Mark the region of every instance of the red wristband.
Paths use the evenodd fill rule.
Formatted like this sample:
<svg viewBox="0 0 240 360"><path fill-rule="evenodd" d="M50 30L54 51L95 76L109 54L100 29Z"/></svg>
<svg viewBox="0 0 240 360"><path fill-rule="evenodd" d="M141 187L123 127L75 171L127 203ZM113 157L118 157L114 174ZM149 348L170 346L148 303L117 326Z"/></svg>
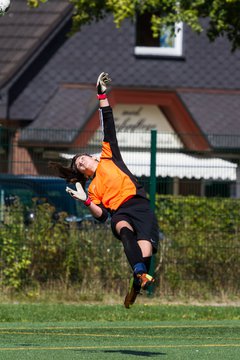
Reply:
<svg viewBox="0 0 240 360"><path fill-rule="evenodd" d="M88 207L88 205L89 207L91 203L91 199L88 197L84 203L84 205Z"/></svg>
<svg viewBox="0 0 240 360"><path fill-rule="evenodd" d="M97 98L100 100L103 100L107 98L107 95L105 94L97 94Z"/></svg>

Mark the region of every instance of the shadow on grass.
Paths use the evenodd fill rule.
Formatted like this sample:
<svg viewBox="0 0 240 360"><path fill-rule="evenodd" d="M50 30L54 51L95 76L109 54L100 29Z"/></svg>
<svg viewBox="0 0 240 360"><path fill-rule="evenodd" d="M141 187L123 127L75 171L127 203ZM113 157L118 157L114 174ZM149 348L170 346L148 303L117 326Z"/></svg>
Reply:
<svg viewBox="0 0 240 360"><path fill-rule="evenodd" d="M145 357L149 357L163 355L167 355L166 353L156 352L145 351L127 350L106 350L103 352L108 353L120 353L126 355L140 356Z"/></svg>
<svg viewBox="0 0 240 360"><path fill-rule="evenodd" d="M156 352L147 351L129 350L122 350L118 349L120 350L87 350L88 354L89 352L100 353L98 352L110 353L117 353L125 355L128 355L146 357L162 356L167 355L166 353ZM86 350L75 350L73 351L79 352L86 351Z"/></svg>

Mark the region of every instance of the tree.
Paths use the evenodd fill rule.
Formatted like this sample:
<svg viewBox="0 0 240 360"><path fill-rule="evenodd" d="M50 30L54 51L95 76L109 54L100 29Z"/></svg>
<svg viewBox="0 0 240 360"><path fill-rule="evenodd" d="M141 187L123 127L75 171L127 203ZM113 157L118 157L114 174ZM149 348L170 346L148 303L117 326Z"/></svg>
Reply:
<svg viewBox="0 0 240 360"><path fill-rule="evenodd" d="M127 18L134 20L137 14L142 14L147 12L152 14L151 21L153 36L157 37L166 26L170 27L174 33L174 23L183 22L192 28L193 31L200 33L203 31L202 19L207 18L208 20L206 31L208 37L212 42L221 36L226 36L230 42L233 52L240 47L240 0L175 0L68 0L74 5L73 20L73 32L80 30L81 26L104 18L107 14L112 13L117 27L120 27L123 20ZM45 2L48 0L27 0L31 6L38 6L40 2Z"/></svg>

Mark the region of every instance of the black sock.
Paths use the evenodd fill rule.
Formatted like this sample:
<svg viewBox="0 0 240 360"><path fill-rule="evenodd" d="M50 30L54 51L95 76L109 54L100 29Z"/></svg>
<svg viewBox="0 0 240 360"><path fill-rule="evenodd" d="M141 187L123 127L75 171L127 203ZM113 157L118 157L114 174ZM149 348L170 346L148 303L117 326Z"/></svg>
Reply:
<svg viewBox="0 0 240 360"><path fill-rule="evenodd" d="M144 263L144 259L143 258L141 249L138 244L136 236L133 231L126 227L124 227L120 230L120 234L121 240L123 244L124 250L129 263L133 270L134 270L134 266L138 263Z"/></svg>
<svg viewBox="0 0 240 360"><path fill-rule="evenodd" d="M152 256L148 256L150 257L143 257L143 260L147 270L147 273L149 273L150 269Z"/></svg>

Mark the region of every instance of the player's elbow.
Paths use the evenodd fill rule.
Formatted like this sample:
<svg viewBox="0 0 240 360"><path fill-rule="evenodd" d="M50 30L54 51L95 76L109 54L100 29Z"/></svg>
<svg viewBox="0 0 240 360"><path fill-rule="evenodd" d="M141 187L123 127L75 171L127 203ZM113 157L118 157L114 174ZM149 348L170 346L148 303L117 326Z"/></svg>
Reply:
<svg viewBox="0 0 240 360"><path fill-rule="evenodd" d="M108 213L104 211L103 211L100 217L95 217L95 219L102 223L103 223L107 220L108 216Z"/></svg>

